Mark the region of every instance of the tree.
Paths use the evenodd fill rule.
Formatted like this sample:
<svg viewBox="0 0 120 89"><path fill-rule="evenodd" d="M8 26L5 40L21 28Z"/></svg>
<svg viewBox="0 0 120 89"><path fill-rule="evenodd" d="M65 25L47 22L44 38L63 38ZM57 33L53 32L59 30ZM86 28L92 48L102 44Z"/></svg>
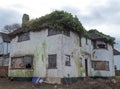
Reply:
<svg viewBox="0 0 120 89"><path fill-rule="evenodd" d="M1 30L6 33L10 33L16 30L21 27L20 24L14 23L16 24L9 25L5 25L3 29Z"/></svg>

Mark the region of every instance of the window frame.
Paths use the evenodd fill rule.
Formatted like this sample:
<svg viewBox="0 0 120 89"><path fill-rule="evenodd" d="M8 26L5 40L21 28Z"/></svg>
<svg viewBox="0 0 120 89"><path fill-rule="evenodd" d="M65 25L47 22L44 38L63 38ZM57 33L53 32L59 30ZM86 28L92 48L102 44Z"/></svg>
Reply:
<svg viewBox="0 0 120 89"><path fill-rule="evenodd" d="M109 63L109 61L97 61L93 60L95 61L92 61L92 68L95 70L108 71L110 70ZM97 68L94 66L96 66L95 62L97 63L98 62L104 62L105 65L101 65L104 66L104 69ZM107 64L107 65L106 66L106 64Z"/></svg>
<svg viewBox="0 0 120 89"><path fill-rule="evenodd" d="M18 42L21 42L30 40L30 32L24 32L26 33L22 33L18 35ZM25 37L25 38L24 39L24 37Z"/></svg>
<svg viewBox="0 0 120 89"><path fill-rule="evenodd" d="M79 46L82 47L82 38L83 37L79 36Z"/></svg>
<svg viewBox="0 0 120 89"><path fill-rule="evenodd" d="M108 45L107 42L103 41L105 44L105 48L102 48L98 47L97 41L93 41L93 48L96 49L108 49ZM98 41L99 41L99 40L98 39ZM100 45L100 44L99 43L99 45Z"/></svg>
<svg viewBox="0 0 120 89"><path fill-rule="evenodd" d="M48 69L57 69L57 54L49 54L48 57ZM51 57L54 56L56 58L54 59L50 59L50 57ZM51 60L52 60L52 61L51 62ZM54 60L54 61L53 62L53 60Z"/></svg>
<svg viewBox="0 0 120 89"><path fill-rule="evenodd" d="M86 45L88 45L88 38L86 36L85 41L86 39Z"/></svg>
<svg viewBox="0 0 120 89"><path fill-rule="evenodd" d="M25 55L25 56L13 57L11 57L11 62L10 66L11 64L10 69L16 70L19 69L19 70L24 69L33 69L33 55ZM12 65L12 60L16 60L17 58L23 58L20 60L26 60L24 58L26 57L30 57L31 59L31 68L13 68ZM19 60L20 59L18 59L18 60Z"/></svg>
<svg viewBox="0 0 120 89"><path fill-rule="evenodd" d="M70 30L58 30L48 29L48 36L52 36L60 34L62 34L66 36L70 37Z"/></svg>
<svg viewBox="0 0 120 89"><path fill-rule="evenodd" d="M70 55L64 55L66 56L64 57L69 59L65 59L65 66L71 66L71 59Z"/></svg>

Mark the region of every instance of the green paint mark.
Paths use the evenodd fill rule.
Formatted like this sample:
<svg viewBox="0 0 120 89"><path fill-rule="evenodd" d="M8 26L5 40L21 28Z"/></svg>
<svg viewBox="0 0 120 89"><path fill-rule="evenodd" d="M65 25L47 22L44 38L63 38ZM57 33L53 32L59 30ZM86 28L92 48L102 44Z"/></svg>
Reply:
<svg viewBox="0 0 120 89"><path fill-rule="evenodd" d="M46 65L46 40L45 39L41 42L37 42L35 47L34 54L35 58L34 56L34 75L37 75L35 76L39 75L41 75L39 74L45 71ZM42 65L43 67L41 71L40 73L40 69L39 70L38 65ZM39 63L38 64L38 62L39 62Z"/></svg>
<svg viewBox="0 0 120 89"><path fill-rule="evenodd" d="M82 77L84 72L85 74L85 70L82 66L82 63L79 58L79 55L76 59L76 61L75 61L78 73L79 78L81 75Z"/></svg>

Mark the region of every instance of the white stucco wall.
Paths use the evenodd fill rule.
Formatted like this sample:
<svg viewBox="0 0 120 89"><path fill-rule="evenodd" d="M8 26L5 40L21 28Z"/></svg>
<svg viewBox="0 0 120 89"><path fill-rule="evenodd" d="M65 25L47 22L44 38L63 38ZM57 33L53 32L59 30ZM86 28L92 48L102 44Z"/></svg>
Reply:
<svg viewBox="0 0 120 89"><path fill-rule="evenodd" d="M63 44L62 49L63 47L62 54L62 61L63 67L62 65L63 69L63 77L68 77L68 73L70 76L71 77L83 77L87 76L85 74L85 60L87 58L85 58L87 54L88 66L88 77L90 74L90 66L91 68L90 59L91 61L90 55L92 55L88 53L91 53L91 42L88 38L88 45L86 45L86 39L82 37L81 40L82 45L81 48L79 42L80 40L78 34L71 32L70 33L70 37L63 35L63 39L62 46ZM70 55L71 61L71 66L65 66L65 55ZM82 58L82 61L79 59ZM82 63L82 67L81 65Z"/></svg>
<svg viewBox="0 0 120 89"><path fill-rule="evenodd" d="M113 49L111 45L108 44L107 46L109 47L106 49L98 48L100 49L94 49L92 53L93 59L91 60L98 61L108 61L109 63L109 71L103 70L94 70L93 68L93 76L101 76L106 77L110 76L108 77L112 76L110 77L115 76L114 67L113 53Z"/></svg>
<svg viewBox="0 0 120 89"><path fill-rule="evenodd" d="M34 55L33 62L33 69L30 70L26 69L20 70L10 69L11 64L11 60L9 63L9 76L12 77L42 77L59 78L68 77L68 73L70 76L71 77L84 77L86 76L85 59L87 59L87 62L88 76L96 76L100 74L102 76L114 76L114 67L112 47L109 44L107 50L105 49L97 49L93 50L92 46L91 41L92 40L88 39L88 44L86 44L86 38L82 37L81 40L82 45L80 48L79 41L79 37L76 33L72 32L70 32L70 37L65 35L60 34L49 36L48 35L48 31L47 29L39 32L30 32L30 40L19 42L18 41L18 36L16 36L13 40L12 38L10 49L10 57L18 57L28 55ZM95 70L91 68L91 60L102 60L109 61L110 71L95 71ZM55 69L48 69L48 55L50 55L51 54L57 54L57 68ZM65 63L65 59L66 59L65 55L70 55L71 64L70 66L66 66ZM94 52L95 52L94 56L95 58L92 57L93 53ZM27 74L28 73L31 75L27 76Z"/></svg>
<svg viewBox="0 0 120 89"><path fill-rule="evenodd" d="M33 76L36 77L62 77L61 74L62 73L61 70L62 70L61 67L61 36L62 36L61 34L50 36L48 36L48 30L43 30L39 32L30 32L30 40L19 42L18 41L18 37L16 36L11 42L11 46L10 57L18 57L28 55L34 55L33 64L33 66L34 68L30 70L28 70L34 72L33 73ZM48 67L48 55L51 54L57 54L57 69L50 69L46 68ZM18 76L14 73L18 71L19 70L9 70L9 76ZM27 69L23 71L28 71ZM8 64L11 65L11 62ZM22 73L20 76L22 77ZM42 59L43 56L43 61Z"/></svg>

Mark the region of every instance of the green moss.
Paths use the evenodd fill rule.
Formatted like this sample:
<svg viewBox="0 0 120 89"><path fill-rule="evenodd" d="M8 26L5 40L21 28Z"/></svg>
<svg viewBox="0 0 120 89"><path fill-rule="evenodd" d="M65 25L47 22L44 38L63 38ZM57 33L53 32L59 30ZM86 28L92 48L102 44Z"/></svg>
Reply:
<svg viewBox="0 0 120 89"><path fill-rule="evenodd" d="M22 70L10 70L9 72L9 76L12 77L33 77L33 71L29 70L24 70L20 69Z"/></svg>
<svg viewBox="0 0 120 89"><path fill-rule="evenodd" d="M95 76L102 76L100 71L97 71L95 74Z"/></svg>
<svg viewBox="0 0 120 89"><path fill-rule="evenodd" d="M76 64L77 69L78 73L78 76L81 77L83 76L83 73L85 73L85 69L82 67L82 62L80 61L79 56L78 56L75 62Z"/></svg>
<svg viewBox="0 0 120 89"><path fill-rule="evenodd" d="M41 47L42 51L42 57L43 55L42 61L45 62L45 58L46 50L46 41L45 39L42 43L42 49Z"/></svg>
<svg viewBox="0 0 120 89"><path fill-rule="evenodd" d="M93 73L91 69L90 70L90 75L88 76L93 76Z"/></svg>
<svg viewBox="0 0 120 89"><path fill-rule="evenodd" d="M64 11L55 11L51 13L46 15L39 18L37 18L27 22L23 29L25 29L22 31L30 31L30 30L35 31L42 30L40 29L47 28L57 30L71 30L76 32L81 35L86 35L87 33L79 20L76 16L74 16L70 13L68 13Z"/></svg>
<svg viewBox="0 0 120 89"><path fill-rule="evenodd" d="M75 44L79 46L79 39L77 37L74 41Z"/></svg>
<svg viewBox="0 0 120 89"><path fill-rule="evenodd" d="M39 75L40 70L39 70L37 63L40 62L40 65L44 66L42 67L44 68L40 71L43 71L44 73L46 66L46 40L44 39L40 44L39 42L37 43L36 44L34 52L34 57L35 55L34 60L34 75Z"/></svg>
<svg viewBox="0 0 120 89"><path fill-rule="evenodd" d="M120 76L120 70L115 70L115 74L116 76Z"/></svg>
<svg viewBox="0 0 120 89"><path fill-rule="evenodd" d="M91 39L92 37L92 39L99 38L105 39L109 42L108 43L112 45L115 44L115 38L108 35L103 34L103 33L96 30L96 29L92 29L88 31L88 33Z"/></svg>

